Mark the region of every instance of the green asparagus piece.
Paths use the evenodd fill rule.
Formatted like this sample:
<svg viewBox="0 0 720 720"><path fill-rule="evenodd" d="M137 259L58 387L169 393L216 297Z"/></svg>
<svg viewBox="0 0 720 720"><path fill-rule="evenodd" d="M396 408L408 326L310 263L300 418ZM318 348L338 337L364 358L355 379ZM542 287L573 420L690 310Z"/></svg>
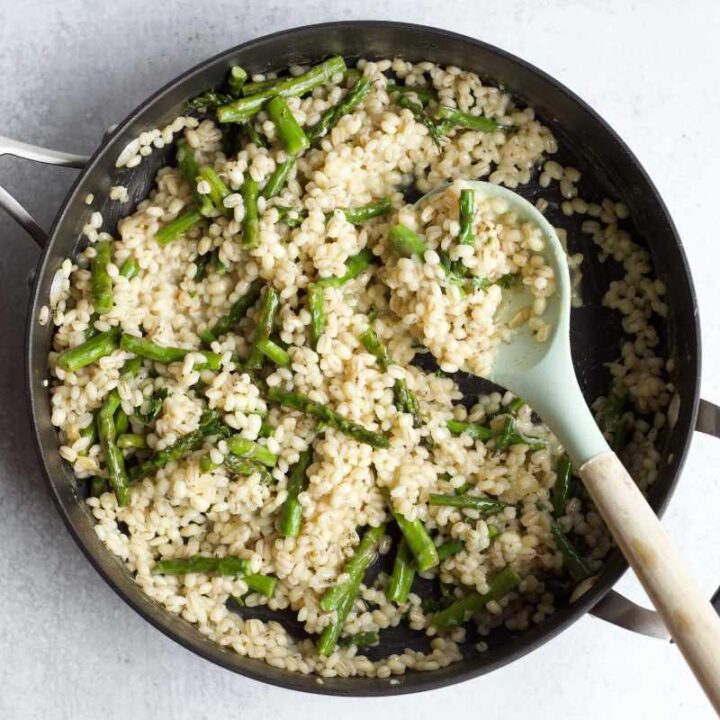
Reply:
<svg viewBox="0 0 720 720"><path fill-rule="evenodd" d="M485 515L494 514L501 511L507 504L498 500L487 497L477 496L470 496L465 494L455 495L431 494L429 497L429 504L435 506L449 506L458 508L475 510Z"/></svg>
<svg viewBox="0 0 720 720"><path fill-rule="evenodd" d="M145 436L143 435L132 433L126 433L118 436L117 440L117 444L120 449L128 449L132 448L137 449L143 449L147 448L147 444Z"/></svg>
<svg viewBox="0 0 720 720"><path fill-rule="evenodd" d="M302 75L280 80L255 95L246 96L219 108L217 112L218 119L221 123L232 122L245 122L261 109L269 99L275 96L287 97L303 95L331 79L335 74L345 72L346 66L343 57L336 56L313 68Z"/></svg>
<svg viewBox="0 0 720 720"><path fill-rule="evenodd" d="M249 74L240 66L236 65L231 67L228 77L227 84L231 93L236 96L240 95L247 80Z"/></svg>
<svg viewBox="0 0 720 720"><path fill-rule="evenodd" d="M253 461L257 461L269 467L274 467L277 462L277 456L273 453L265 446L250 440L238 434L229 437L226 441L229 452L236 456Z"/></svg>
<svg viewBox="0 0 720 720"><path fill-rule="evenodd" d="M475 192L471 189L462 189L460 195L459 210L460 232L458 240L460 244L472 245L474 242L473 228L472 228L475 212Z"/></svg>
<svg viewBox="0 0 720 720"><path fill-rule="evenodd" d="M111 251L111 243L107 239L96 242L95 247L96 255L92 266L91 277L91 291L94 309L99 314L109 313L113 306L113 287L112 280L107 271L107 266L112 262Z"/></svg>
<svg viewBox="0 0 720 720"><path fill-rule="evenodd" d="M362 224L376 217L387 215L391 212L392 208L390 197L386 197L363 206L355 207L349 207L342 210L348 222L357 225Z"/></svg>
<svg viewBox="0 0 720 720"><path fill-rule="evenodd" d="M212 253L210 252L201 255L196 255L194 262L196 266L194 277L195 282L200 282L206 277L209 264L212 258Z"/></svg>
<svg viewBox="0 0 720 720"><path fill-rule="evenodd" d="M453 435L468 434L472 439L485 441L490 439L493 435L492 431L489 427L475 423L456 420L450 420L445 424Z"/></svg>
<svg viewBox="0 0 720 720"><path fill-rule="evenodd" d="M155 233L155 239L161 245L165 245L183 235L192 227L202 220L203 216L198 210L191 210L186 213L177 217Z"/></svg>
<svg viewBox="0 0 720 720"><path fill-rule="evenodd" d="M306 474L313 458L313 450L311 445L301 453L298 460L289 471L287 485L287 497L281 509L279 520L279 532L286 537L297 537L300 531L302 516L302 509L298 497L300 493L304 491L307 481Z"/></svg>
<svg viewBox="0 0 720 720"><path fill-rule="evenodd" d="M339 288L356 277L366 269L368 268L375 258L372 252L369 248L365 248L356 255L350 258L346 262L346 272L341 276L334 276L321 278L316 281L316 285L322 288L329 287Z"/></svg>
<svg viewBox="0 0 720 720"><path fill-rule="evenodd" d="M419 571L424 572L439 564L439 559L437 551L433 542L420 520L409 521L405 516L395 510L390 493L386 488L383 493L387 504L401 531L414 557Z"/></svg>
<svg viewBox="0 0 720 720"><path fill-rule="evenodd" d="M319 655L324 656L328 656L334 651L348 615L350 612L359 592L359 581L354 585L348 587L339 604L336 609L336 618L333 623L325 627L316 645L316 649Z"/></svg>
<svg viewBox="0 0 720 720"><path fill-rule="evenodd" d="M364 648L373 646L379 644L379 634L375 631L366 631L360 632L341 639L337 643L342 647L354 646L358 648Z"/></svg>
<svg viewBox="0 0 720 720"><path fill-rule="evenodd" d="M308 132L309 143L313 143L331 130L341 117L354 111L371 90L371 81L367 78L362 76L338 104L324 112L320 119Z"/></svg>
<svg viewBox="0 0 720 720"><path fill-rule="evenodd" d="M386 90L389 95L398 94L404 95L409 94L414 94L421 102L426 103L433 101L438 102L438 97L437 93L433 88L402 85L389 83L386 87Z"/></svg>
<svg viewBox="0 0 720 720"><path fill-rule="evenodd" d="M409 228L403 225L399 224L391 228L388 236L395 252L402 257L417 257L422 260L428 249L426 245L419 235Z"/></svg>
<svg viewBox="0 0 720 720"><path fill-rule="evenodd" d="M292 156L297 155L310 146L310 141L302 128L295 118L284 98L277 96L268 102L266 109L270 118L274 124L278 137L287 153Z"/></svg>
<svg viewBox="0 0 720 720"><path fill-rule="evenodd" d="M383 372L387 372L388 366L393 363L388 352L384 345L380 340L372 328L369 328L361 334L360 339L362 344L368 353L372 354L376 359L380 368Z"/></svg>
<svg viewBox="0 0 720 720"><path fill-rule="evenodd" d="M511 415L516 416L519 411L526 403L519 397L515 397L511 402L504 406L499 407L497 410L491 413L486 416L486 423L497 417L503 415Z"/></svg>
<svg viewBox="0 0 720 720"><path fill-rule="evenodd" d="M208 195L213 206L221 213L227 216L233 212L224 205L224 199L230 194L230 190L214 168L210 166L204 166L199 171L198 178L207 182L210 188ZM202 208L201 213L205 214Z"/></svg>
<svg viewBox="0 0 720 720"><path fill-rule="evenodd" d="M241 94L245 97L255 95L275 86L280 81L276 78L274 79L268 79L260 81L254 81L246 82L242 88Z"/></svg>
<svg viewBox="0 0 720 720"><path fill-rule="evenodd" d="M494 120L482 116L478 116L450 107L439 105L435 111L434 118L441 134L445 134L450 131L453 127L458 126L481 132L495 132L499 127L498 123Z"/></svg>
<svg viewBox="0 0 720 720"><path fill-rule="evenodd" d="M502 531L495 525L491 524L487 524L488 534L488 538L491 540L500 535Z"/></svg>
<svg viewBox="0 0 720 720"><path fill-rule="evenodd" d="M234 475L250 476L255 473L259 473L262 484L270 484L272 481L272 477L266 467L260 463L255 461L246 459L230 454L224 457L223 465Z"/></svg>
<svg viewBox="0 0 720 720"><path fill-rule="evenodd" d="M216 371L220 369L222 356L213 352L202 350L194 350L183 348L167 347L161 346L147 339L124 334L121 338L120 343L121 348L136 355L159 363L166 364L181 361L191 352L199 353L205 358L205 362L195 366L195 369L208 369Z"/></svg>
<svg viewBox="0 0 720 720"><path fill-rule="evenodd" d="M489 582L489 591L482 595L476 592L471 592L465 597L453 603L448 607L434 614L432 618L432 624L438 630L443 631L465 622L466 617L479 612L491 601L499 601L519 584L520 578L509 564Z"/></svg>
<svg viewBox="0 0 720 720"><path fill-rule="evenodd" d="M103 453L109 481L114 490L119 507L126 506L129 499L129 484L123 456L116 443L117 435L114 420L114 416L120 405L120 400L117 390L112 390L96 415L97 431Z"/></svg>
<svg viewBox="0 0 720 720"><path fill-rule="evenodd" d="M263 355L264 355L274 363L280 367L287 368L291 368L291 359L289 353L282 347L270 339L262 339L257 342L257 347Z"/></svg>
<svg viewBox="0 0 720 720"><path fill-rule="evenodd" d="M416 565L412 554L404 537L403 536L398 546L391 574L386 592L386 596L391 602L402 603L406 602L414 581L416 570Z"/></svg>
<svg viewBox="0 0 720 720"><path fill-rule="evenodd" d="M556 468L556 478L552 493L552 499L554 511L556 517L562 517L565 513L565 509L569 494L570 483L572 476L572 465L568 455L564 454L558 460Z"/></svg>
<svg viewBox="0 0 720 720"><path fill-rule="evenodd" d="M247 293L234 302L229 311L216 322L213 327L207 330L204 338L210 342L228 333L232 327L238 323L244 318L248 311L257 301L260 296L263 284L262 280L257 278L249 286Z"/></svg>
<svg viewBox="0 0 720 720"><path fill-rule="evenodd" d="M106 479L98 476L96 476L91 479L90 488L90 494L94 497L98 497L108 491L108 485Z"/></svg>
<svg viewBox="0 0 720 720"><path fill-rule="evenodd" d="M90 448L97 441L97 427L94 419L90 424L79 431L79 436L85 441L82 449L78 451L78 455L87 455Z"/></svg>
<svg viewBox="0 0 720 720"><path fill-rule="evenodd" d="M168 397L168 392L167 388L162 388L153 394L149 401L149 406L147 411L143 413L138 410L134 415L134 419L138 422L144 425L148 425L154 422L160 414L163 408L165 399ZM135 358L141 360L143 358Z"/></svg>
<svg viewBox="0 0 720 720"><path fill-rule="evenodd" d="M325 613L339 608L344 597L349 594L350 589L360 584L368 567L376 560L378 545L385 532L385 526L381 525L377 527L370 527L364 534L353 556L344 567L343 574L348 574L348 579L342 583L337 584L324 595L320 603L321 608Z"/></svg>
<svg viewBox="0 0 720 720"><path fill-rule="evenodd" d="M118 408L115 414L114 418L116 434L118 437L129 432L129 419L126 413L121 409L123 408Z"/></svg>
<svg viewBox="0 0 720 720"><path fill-rule="evenodd" d="M186 102L186 109L191 110L205 111L216 110L220 107L234 100L234 96L219 92L213 89L210 89Z"/></svg>
<svg viewBox="0 0 720 720"><path fill-rule="evenodd" d="M464 544L458 540L450 540L437 547L437 551L440 562L442 562L452 556L464 549Z"/></svg>
<svg viewBox="0 0 720 720"><path fill-rule="evenodd" d="M245 249L252 249L258 246L259 239L259 234L258 197L259 190L257 182L248 174L243 184L242 191L245 212L243 220L243 227L242 244Z"/></svg>
<svg viewBox="0 0 720 720"><path fill-rule="evenodd" d="M515 419L509 415L506 418L504 426L501 432L496 438L496 447L498 450L505 449L510 446L521 444L527 445L531 451L543 449L547 446L547 442L541 438L526 435L516 430L515 425Z"/></svg>
<svg viewBox="0 0 720 720"><path fill-rule="evenodd" d="M345 83L348 88L352 87L358 82L362 75L361 71L357 68L351 68L346 71L345 76Z"/></svg>
<svg viewBox="0 0 720 720"><path fill-rule="evenodd" d="M625 416L625 412L627 401L627 394L612 391L608 395L606 400L598 416L598 423L603 431L609 438L611 447L617 452L623 449L627 441L627 437L630 427Z"/></svg>
<svg viewBox="0 0 720 720"><path fill-rule="evenodd" d="M243 580L247 585L249 590L255 592L259 593L269 598L273 597L277 586L278 580L276 577L268 575L254 574L244 576Z"/></svg>
<svg viewBox="0 0 720 720"><path fill-rule="evenodd" d="M153 568L154 574L183 575L191 573L215 574L226 576L246 575L249 569L249 561L243 558L228 556L222 558L208 557L198 555L187 558L170 559L158 561Z"/></svg>
<svg viewBox="0 0 720 720"><path fill-rule="evenodd" d="M562 555L565 566L572 579L578 582L588 578L592 573L576 549L556 521L551 520L551 532L556 547Z"/></svg>
<svg viewBox="0 0 720 720"><path fill-rule="evenodd" d="M267 394L270 401L281 405L313 416L324 422L328 426L332 427L360 442L368 444L376 448L389 448L389 440L385 435L368 429L352 421L321 403L316 402L305 396L295 392L283 390L277 387L270 387Z"/></svg>
<svg viewBox="0 0 720 720"><path fill-rule="evenodd" d="M295 156L290 156L282 163L277 166L267 181L262 191L262 196L267 199L274 197L280 193L285 185L291 172L295 166L296 160Z"/></svg>
<svg viewBox="0 0 720 720"><path fill-rule="evenodd" d="M140 269L136 262L131 258L129 258L124 261L119 270L119 274L129 280L132 280L138 274Z"/></svg>
<svg viewBox="0 0 720 720"><path fill-rule="evenodd" d="M204 413L198 429L179 438L176 442L164 449L156 452L144 462L132 468L129 473L131 482L136 482L146 476L154 473L171 462L183 459L201 447L205 437L216 435L227 436L228 432L225 426L220 423L219 414L215 411Z"/></svg>
<svg viewBox="0 0 720 720"><path fill-rule="evenodd" d="M62 352L57 359L57 366L69 372L74 372L83 367L96 362L101 358L110 354L118 347L118 335L117 328L97 334L80 345Z"/></svg>
<svg viewBox="0 0 720 720"><path fill-rule="evenodd" d="M259 368L262 364L262 360L263 354L257 345L259 341L269 339L279 307L279 297L277 293L271 286L267 286L263 294L261 303L260 315L246 364L247 369L253 370Z"/></svg>
<svg viewBox="0 0 720 720"><path fill-rule="evenodd" d="M326 321L324 307L324 291L323 286L318 283L309 284L307 292L308 306L311 319L310 328L311 344L313 349L317 350L317 345L324 329Z"/></svg>
<svg viewBox="0 0 720 720"><path fill-rule="evenodd" d="M194 150L189 146L185 140L180 140L177 144L177 148L176 157L178 165L190 186L196 204L202 216L207 216L211 214L213 209L212 201L209 196L199 194L197 190L197 178L199 174L199 168L194 155Z"/></svg>

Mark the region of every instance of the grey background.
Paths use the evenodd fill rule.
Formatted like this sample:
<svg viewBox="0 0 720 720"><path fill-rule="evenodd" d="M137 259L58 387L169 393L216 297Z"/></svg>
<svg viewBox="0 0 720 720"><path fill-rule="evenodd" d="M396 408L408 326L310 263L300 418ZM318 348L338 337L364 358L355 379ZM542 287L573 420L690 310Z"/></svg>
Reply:
<svg viewBox="0 0 720 720"><path fill-rule="evenodd" d="M705 351L703 396L720 403L720 324L718 317L717 161L720 156L720 63L716 52L720 5L712 0L640 2L613 0L458 0L454 3L304 0L291 3L102 1L74 0L22 3L0 0L0 134L76 152L92 152L106 127L122 118L150 93L203 58L255 36L291 26L336 19L386 18L430 24L471 34L520 55L556 76L590 102L628 141L659 186L684 238L699 293ZM25 407L22 349L28 289L26 279L39 251L9 219L0 216L0 367L0 718L54 720L96 718L306 718L329 714L349 718L434 717L472 713L495 718L526 713L541 718L711 718L712 712L674 648L585 618L557 639L508 668L467 684L417 696L361 701L304 696L243 679L198 659L145 624L96 575L66 532L51 503L35 460ZM720 578L717 525L719 442L698 436L666 519L709 595ZM25 203L42 225L48 226L75 172L38 166L5 157L0 162L0 182ZM619 587L638 600L644 599L633 577L626 576Z"/></svg>

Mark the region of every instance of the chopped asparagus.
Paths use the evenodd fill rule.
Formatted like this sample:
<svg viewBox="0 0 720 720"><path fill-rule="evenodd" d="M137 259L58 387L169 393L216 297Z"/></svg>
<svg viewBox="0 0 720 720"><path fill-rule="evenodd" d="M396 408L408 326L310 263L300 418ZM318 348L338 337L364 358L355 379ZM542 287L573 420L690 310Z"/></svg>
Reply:
<svg viewBox="0 0 720 720"><path fill-rule="evenodd" d="M259 228L258 199L259 189L256 181L248 175L245 180L242 189L242 193L245 212L243 220L243 227L242 244L245 249L252 249L258 246L259 240Z"/></svg>
<svg viewBox="0 0 720 720"><path fill-rule="evenodd" d="M228 312L217 321L210 329L206 331L204 338L210 342L226 334L238 323L245 317L248 311L257 301L260 296L263 285L263 281L257 277L250 285L247 292L237 300L233 304Z"/></svg>
<svg viewBox="0 0 720 720"><path fill-rule="evenodd" d="M435 506L449 506L458 508L475 510L485 515L499 513L507 504L493 498L478 496L470 496L465 494L455 495L431 494L429 497L429 504Z"/></svg>
<svg viewBox="0 0 720 720"><path fill-rule="evenodd" d="M112 259L111 254L111 244L109 240L100 240L94 245L96 254L92 267L91 276L91 291L94 309L96 313L100 314L109 313L113 306L113 285L111 277L108 273L107 268Z"/></svg>
<svg viewBox="0 0 720 720"><path fill-rule="evenodd" d="M289 155L293 156L297 155L310 146L310 141L302 128L295 118L287 103L284 98L277 96L268 102L266 109L270 118L274 124L279 138L285 150Z"/></svg>
<svg viewBox="0 0 720 720"><path fill-rule="evenodd" d="M263 355L258 345L259 341L269 339L279 307L279 297L277 293L271 286L267 286L263 294L261 303L260 315L246 364L247 369L258 369L262 364L262 359Z"/></svg>
<svg viewBox="0 0 720 720"><path fill-rule="evenodd" d="M298 498L299 494L305 489L307 480L306 476L307 470L312 462L314 449L310 446L301 453L297 463L293 465L288 474L287 487L287 497L281 509L279 521L279 532L286 537L297 537L300 531L302 516L302 507Z"/></svg>
<svg viewBox="0 0 720 720"><path fill-rule="evenodd" d="M118 335L117 328L97 334L80 345L62 352L57 358L57 366L69 372L74 372L88 365L96 362L101 358L110 354L118 347Z"/></svg>
<svg viewBox="0 0 720 720"><path fill-rule="evenodd" d="M168 244L187 232L192 227L202 220L203 216L198 210L191 210L177 217L155 233L155 240L161 245Z"/></svg>

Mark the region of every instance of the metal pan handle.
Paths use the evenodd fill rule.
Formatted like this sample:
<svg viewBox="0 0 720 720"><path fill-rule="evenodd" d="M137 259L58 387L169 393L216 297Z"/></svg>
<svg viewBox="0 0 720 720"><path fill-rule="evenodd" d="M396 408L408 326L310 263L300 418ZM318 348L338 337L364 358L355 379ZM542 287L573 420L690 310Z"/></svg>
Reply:
<svg viewBox="0 0 720 720"><path fill-rule="evenodd" d="M21 142L0 135L0 156L11 155L25 159L52 165L77 168L82 168L88 163L88 157L49 149ZM22 204L0 185L0 208L6 211L35 241L42 249L47 241L47 234L38 224Z"/></svg>
<svg viewBox="0 0 720 720"><path fill-rule="evenodd" d="M670 635L659 614L652 610L642 607L612 589L608 594L591 609L590 613L597 617L623 628L647 636L671 641ZM720 407L701 398L695 430L709 435L720 438ZM720 615L720 587L711 598L711 604Z"/></svg>

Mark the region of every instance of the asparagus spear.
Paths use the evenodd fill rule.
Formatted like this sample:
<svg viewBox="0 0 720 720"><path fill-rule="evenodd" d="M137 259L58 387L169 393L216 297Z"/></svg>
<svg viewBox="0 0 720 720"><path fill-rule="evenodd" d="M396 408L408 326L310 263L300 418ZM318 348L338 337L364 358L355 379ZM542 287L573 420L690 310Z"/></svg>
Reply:
<svg viewBox="0 0 720 720"><path fill-rule="evenodd" d="M336 56L313 68L302 75L280 80L255 95L246 96L218 109L217 114L218 119L221 123L232 122L245 122L262 108L270 98L277 96L286 97L303 95L331 79L335 74L345 72L346 66L343 57Z"/></svg>
<svg viewBox="0 0 720 720"><path fill-rule="evenodd" d="M129 429L129 419L126 413L121 409L123 408L118 408L115 414L114 420L116 433L117 437L127 433ZM119 448L121 446L118 444Z"/></svg>
<svg viewBox="0 0 720 720"><path fill-rule="evenodd" d="M240 66L236 65L231 67L228 77L227 84L231 93L236 96L240 95L247 80L248 76L247 72Z"/></svg>
<svg viewBox="0 0 720 720"><path fill-rule="evenodd" d="M569 492L570 481L572 476L572 465L568 455L564 454L559 458L556 468L556 478L552 493L552 499L555 516L560 517L564 515Z"/></svg>
<svg viewBox="0 0 720 720"><path fill-rule="evenodd" d="M456 420L450 420L445 424L453 435L468 434L473 440L488 440L493 436L492 431L489 427L475 423Z"/></svg>
<svg viewBox="0 0 720 720"><path fill-rule="evenodd" d="M472 245L474 242L474 238L472 226L475 213L475 192L471 189L462 189L460 195L459 209L460 231L458 240L460 244L465 244Z"/></svg>
<svg viewBox="0 0 720 720"><path fill-rule="evenodd" d="M438 630L442 631L463 623L468 615L475 614L481 610L492 600L499 601L519 584L520 578L509 564L489 582L489 591L482 595L473 591L463 598L455 602L448 607L434 614L432 618L432 624Z"/></svg>
<svg viewBox="0 0 720 720"><path fill-rule="evenodd" d="M276 78L274 79L268 79L260 81L254 81L246 82L242 88L241 93L244 97L255 95L264 91L276 85L280 81Z"/></svg>
<svg viewBox="0 0 720 720"><path fill-rule="evenodd" d="M450 540L437 547L437 551L440 562L445 560L461 551L464 547L464 544L458 540Z"/></svg>
<svg viewBox="0 0 720 720"><path fill-rule="evenodd" d="M397 94L401 95L414 94L421 102L426 103L433 101L438 102L438 97L437 93L433 88L402 85L388 83L386 86L386 90L389 95Z"/></svg>
<svg viewBox="0 0 720 720"><path fill-rule="evenodd" d="M310 329L311 343L313 349L317 350L317 345L325 327L324 294L323 286L318 283L309 284L307 291L308 307L311 319Z"/></svg>
<svg viewBox="0 0 720 720"><path fill-rule="evenodd" d="M280 367L287 368L291 368L291 361L289 353L282 347L270 339L262 339L257 342L257 347L264 356Z"/></svg>
<svg viewBox="0 0 720 720"><path fill-rule="evenodd" d="M257 182L248 174L243 184L242 191L245 212L243 220L243 229L242 244L245 249L252 249L258 246L259 239L259 231L258 198L259 190Z"/></svg>
<svg viewBox="0 0 720 720"><path fill-rule="evenodd" d="M359 592L359 581L347 589L336 609L336 618L333 623L325 627L316 645L316 649L319 655L323 656L327 656L331 654L336 646L348 615L350 612Z"/></svg>
<svg viewBox="0 0 720 720"><path fill-rule="evenodd" d="M585 579L591 575L591 571L576 549L559 526L557 522L551 519L551 531L553 539L557 549L561 552L565 566L572 579L578 582Z"/></svg>
<svg viewBox="0 0 720 720"><path fill-rule="evenodd" d="M279 194L285 185L290 173L295 166L296 160L295 156L291 156L282 163L277 166L267 181L262 191L262 197L269 199Z"/></svg>
<svg viewBox="0 0 720 720"><path fill-rule="evenodd" d="M316 285L322 288L329 287L340 287L356 277L367 268L373 262L375 257L369 248L365 248L356 255L350 258L346 262L346 272L341 276L334 276L321 278L316 281Z"/></svg>
<svg viewBox="0 0 720 720"><path fill-rule="evenodd" d="M263 294L261 303L260 315L246 364L247 369L258 369L262 364L262 360L263 354L257 345L259 341L269 339L278 310L279 306L279 297L277 293L271 286L267 286Z"/></svg>
<svg viewBox="0 0 720 720"><path fill-rule="evenodd" d="M121 449L143 449L147 448L146 437L143 435L132 433L127 433L123 434L119 434L117 440L117 446Z"/></svg>
<svg viewBox="0 0 720 720"><path fill-rule="evenodd" d="M262 290L263 282L259 277L250 284L247 293L234 302L229 311L216 322L213 327L206 331L203 337L209 342L223 336L245 316L250 308L256 303Z"/></svg>
<svg viewBox="0 0 720 720"><path fill-rule="evenodd" d="M85 441L82 447L78 452L78 455L87 455L90 448L97 441L97 428L95 418L93 418L90 424L79 431L79 437Z"/></svg>
<svg viewBox="0 0 720 720"><path fill-rule="evenodd" d="M253 461L257 461L269 467L274 467L277 462L277 456L273 453L265 446L250 440L238 434L229 437L226 441L229 452L239 457Z"/></svg>
<svg viewBox="0 0 720 720"><path fill-rule="evenodd" d="M197 188L197 178L199 174L199 168L194 155L194 150L189 146L185 140L180 140L177 145L176 157L178 165L190 186L196 204L198 209L203 216L211 215L213 207L212 202L209 196L198 193Z"/></svg>
<svg viewBox="0 0 720 720"><path fill-rule="evenodd" d="M297 155L310 146L310 140L293 115L287 103L283 97L277 96L268 102L266 109L270 118L274 124L279 138L285 150L289 155L293 156Z"/></svg>
<svg viewBox="0 0 720 720"><path fill-rule="evenodd" d="M428 249L426 245L419 235L409 228L403 225L399 224L394 226L390 229L388 237L396 253L403 257L417 257L422 260Z"/></svg>
<svg viewBox="0 0 720 720"><path fill-rule="evenodd" d="M136 262L131 258L127 258L121 266L119 270L119 274L129 280L133 279L138 274L140 269Z"/></svg>
<svg viewBox="0 0 720 720"><path fill-rule="evenodd" d="M363 631L344 638L339 639L338 644L342 647L354 646L358 648L364 648L373 646L379 644L379 634L375 631Z"/></svg>
<svg viewBox="0 0 720 720"><path fill-rule="evenodd" d="M155 239L161 245L165 245L175 240L179 237L184 234L192 227L202 220L203 216L199 211L193 209L177 217L155 233Z"/></svg>
<svg viewBox="0 0 720 720"><path fill-rule="evenodd" d="M617 452L623 449L627 441L627 437L630 427L625 417L625 411L627 400L627 394L614 391L609 393L601 411L598 416L598 423L605 434L609 437L611 447Z"/></svg>
<svg viewBox="0 0 720 720"><path fill-rule="evenodd" d="M517 431L515 427L515 419L511 416L507 416L504 425L502 432L496 438L496 449L501 450L513 445L523 444L528 446L531 451L543 449L547 446L547 442L541 438L529 436Z"/></svg>
<svg viewBox="0 0 720 720"><path fill-rule="evenodd" d="M96 415L97 431L103 453L109 481L114 490L119 507L126 506L129 499L129 484L123 456L116 443L117 435L114 420L114 415L120 405L120 400L117 390L112 390Z"/></svg>
<svg viewBox="0 0 720 720"><path fill-rule="evenodd" d="M501 511L507 504L489 497L471 496L465 494L455 495L431 494L429 498L429 504L435 506L449 506L458 508L475 510L483 514L494 514Z"/></svg>
<svg viewBox="0 0 720 720"><path fill-rule="evenodd" d="M224 458L223 463L228 470L234 475L250 476L257 472L260 475L260 479L263 484L270 484L272 481L272 477L264 465L255 461L238 457L229 453Z"/></svg>
<svg viewBox="0 0 720 720"><path fill-rule="evenodd" d="M96 476L91 479L90 488L90 494L94 497L99 497L108 490L108 485L106 479L98 476Z"/></svg>
<svg viewBox="0 0 720 720"><path fill-rule="evenodd" d="M368 528L364 534L352 558L347 562L343 573L349 576L345 582L337 584L324 595L320 603L322 611L329 612L339 608L343 599L354 586L359 586L367 569L377 559L377 547L385 532L385 525Z"/></svg>
<svg viewBox="0 0 720 720"><path fill-rule="evenodd" d="M103 240L96 242L95 247L96 255L92 266L91 277L91 291L94 309L99 314L103 314L109 312L113 306L113 289L112 280L107 271L107 267L111 261L111 244L109 240Z"/></svg>
<svg viewBox="0 0 720 720"><path fill-rule="evenodd" d="M247 585L249 590L255 592L259 593L269 598L273 598L277 585L278 581L276 577L268 575L254 574L244 576L243 580Z"/></svg>
<svg viewBox="0 0 720 720"><path fill-rule="evenodd" d="M252 122L248 122L243 126L246 134L247 134L249 141L259 148L267 148L268 144L266 140L255 127Z"/></svg>
<svg viewBox="0 0 720 720"><path fill-rule="evenodd" d="M287 497L281 509L279 521L279 532L286 537L297 537L300 531L302 516L302 509L298 497L301 492L305 490L307 480L306 476L307 470L312 462L314 449L310 446L301 453L298 460L289 471L287 485Z"/></svg>
<svg viewBox="0 0 720 720"><path fill-rule="evenodd" d="M391 212L392 208L390 197L386 197L363 206L355 207L349 207L342 210L349 223L357 225L362 224L376 217L386 215Z"/></svg>
<svg viewBox="0 0 720 720"><path fill-rule="evenodd" d="M404 537L403 536L398 546L392 571L386 592L387 599L393 602L402 603L406 602L414 580L416 571L416 565L412 554Z"/></svg>
<svg viewBox="0 0 720 720"><path fill-rule="evenodd" d="M80 345L62 352L58 357L56 362L58 367L70 372L74 372L83 367L96 362L101 358L110 354L118 347L118 330L114 328L108 331L101 332Z"/></svg>
<svg viewBox="0 0 720 720"><path fill-rule="evenodd" d="M440 139L445 132L426 114L422 105L413 101L406 94L400 94L396 100L397 104L402 108L410 110L416 122L423 124L427 128L429 136L438 147Z"/></svg>
<svg viewBox="0 0 720 720"><path fill-rule="evenodd" d="M383 492L386 502L402 533L416 561L417 567L421 573L439 564L439 559L437 551L433 542L420 520L409 521L405 516L395 510L389 490L385 488Z"/></svg>
<svg viewBox="0 0 720 720"><path fill-rule="evenodd" d="M416 397L412 390L409 388L405 379L396 379L394 383L394 401L398 410L412 415L416 426L420 424L419 409L419 405ZM372 328L368 328L360 337L362 344L368 352L375 356L382 371L387 372L388 366L393 362L387 350Z"/></svg>
<svg viewBox="0 0 720 720"><path fill-rule="evenodd" d="M354 111L360 103L369 93L371 89L371 82L367 77L361 77L338 104L323 113L320 119L308 132L309 143L313 143L331 130L341 117Z"/></svg>
<svg viewBox="0 0 720 720"><path fill-rule="evenodd" d="M210 189L207 195L216 209L224 215L229 215L232 211L224 206L224 199L230 194L230 190L214 168L210 166L204 166L199 171L198 177L209 185Z"/></svg>
<svg viewBox="0 0 720 720"><path fill-rule="evenodd" d="M168 392L167 388L162 388L153 394L149 401L149 406L147 411L143 413L138 410L134 415L134 419L138 422L144 425L148 425L154 422L158 417L164 405L164 401L168 396ZM143 359L138 357L138 361Z"/></svg>
<svg viewBox="0 0 720 720"><path fill-rule="evenodd" d="M206 91L199 95L189 100L186 104L186 110L197 110L202 112L206 111L215 110L224 105L233 101L235 96L219 92L216 90L212 89Z"/></svg>
<svg viewBox="0 0 720 720"><path fill-rule="evenodd" d="M191 573L216 574L224 576L246 575L249 569L249 561L243 558L228 556L222 558L208 557L197 555L187 558L170 559L158 561L153 568L154 574L183 575Z"/></svg>
<svg viewBox="0 0 720 720"><path fill-rule="evenodd" d="M205 358L205 362L195 366L195 369L208 369L216 371L220 369L222 356L213 352L202 350L192 350L184 348L164 347L144 338L123 334L120 341L121 348L138 356L160 363L166 364L181 361L191 352L199 353Z"/></svg>
<svg viewBox="0 0 720 720"><path fill-rule="evenodd" d="M493 132L499 128L498 122L482 116L478 116L450 107L439 105L435 111L434 116L438 130L443 135L450 131L453 127L458 126L481 132Z"/></svg>
<svg viewBox="0 0 720 720"><path fill-rule="evenodd" d="M172 461L177 461L186 457L201 447L205 438L215 435L228 436L228 429L220 423L219 414L215 411L205 412L201 420L199 428L179 438L176 442L164 449L156 452L144 462L132 468L129 474L131 482L136 482L148 475L152 474Z"/></svg>
<svg viewBox="0 0 720 720"><path fill-rule="evenodd" d="M314 416L328 425L353 438L359 442L365 443L377 448L389 448L389 440L385 435L368 429L352 421L321 403L314 401L307 397L296 392L286 391L276 387L269 387L267 394L270 401L301 412Z"/></svg>

